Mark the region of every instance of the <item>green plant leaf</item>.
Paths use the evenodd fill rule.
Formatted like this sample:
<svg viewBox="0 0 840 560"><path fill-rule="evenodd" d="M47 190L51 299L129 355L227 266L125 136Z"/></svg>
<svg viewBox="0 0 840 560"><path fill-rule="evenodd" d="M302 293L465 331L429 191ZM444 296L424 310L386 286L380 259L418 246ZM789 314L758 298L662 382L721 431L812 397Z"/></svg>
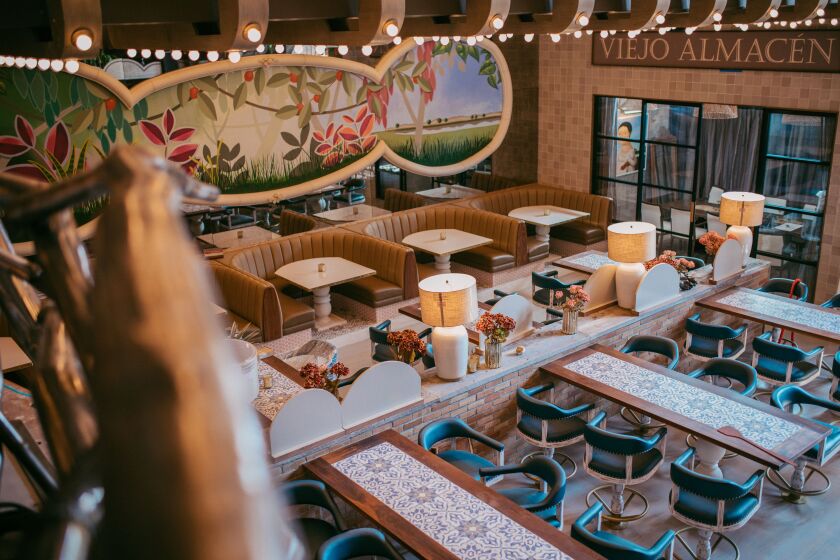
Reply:
<svg viewBox="0 0 840 560"><path fill-rule="evenodd" d="M419 77L417 82L421 90L426 93L432 93L432 88L430 83L425 77Z"/></svg>
<svg viewBox="0 0 840 560"><path fill-rule="evenodd" d="M456 44L455 48L457 56L463 60L465 63L468 55L467 53L466 46L460 42Z"/></svg>
<svg viewBox="0 0 840 560"><path fill-rule="evenodd" d="M114 122L113 118L109 118L107 124L107 131L109 139L113 144L116 139L116 126Z"/></svg>
<svg viewBox="0 0 840 560"><path fill-rule="evenodd" d="M318 105L319 109L320 110L329 106L330 96L330 89L325 89L321 95Z"/></svg>
<svg viewBox="0 0 840 560"><path fill-rule="evenodd" d="M307 103L303 109L298 117L298 126L301 127L308 126L312 114L311 105Z"/></svg>
<svg viewBox="0 0 840 560"><path fill-rule="evenodd" d="M473 45L474 46L468 46L467 49L468 55L475 59L476 61L480 61L480 57L479 55L478 48L477 47Z"/></svg>
<svg viewBox="0 0 840 560"><path fill-rule="evenodd" d="M302 148L296 148L284 154L284 160L288 161L292 161L296 159L300 156L302 152Z"/></svg>
<svg viewBox="0 0 840 560"><path fill-rule="evenodd" d="M124 120L122 127L122 131L125 142L132 143L133 139L133 132L129 122Z"/></svg>
<svg viewBox="0 0 840 560"><path fill-rule="evenodd" d="M279 87L284 86L289 83L289 79L290 75L288 73L284 73L280 72L274 74L268 79L267 84L268 87Z"/></svg>
<svg viewBox="0 0 840 560"><path fill-rule="evenodd" d="M492 76L488 76L487 81L489 85L495 89L498 89L498 83L495 75L490 75Z"/></svg>
<svg viewBox="0 0 840 560"><path fill-rule="evenodd" d="M428 67L428 64L424 61L420 61L414 68L412 71L412 77L416 77L423 73Z"/></svg>
<svg viewBox="0 0 840 560"><path fill-rule="evenodd" d="M404 60L394 67L392 71L403 73L408 71L412 67L413 61L409 60L404 59Z"/></svg>
<svg viewBox="0 0 840 560"><path fill-rule="evenodd" d="M295 104L302 103L303 100L300 92L297 88L291 87L290 87L288 91L290 96L295 103Z"/></svg>
<svg viewBox="0 0 840 560"><path fill-rule="evenodd" d="M303 128L302 126L300 137L299 146L304 146L309 137L310 133L310 125L308 122Z"/></svg>
<svg viewBox="0 0 840 560"><path fill-rule="evenodd" d="M353 84L353 80L350 74L345 71L342 76L342 86L345 92L349 96L347 97L351 96Z"/></svg>
<svg viewBox="0 0 840 560"><path fill-rule="evenodd" d="M30 84L30 92L33 103L40 113L44 111L46 98L45 93L46 85L42 76L44 72L36 72Z"/></svg>
<svg viewBox="0 0 840 560"><path fill-rule="evenodd" d="M214 91L214 92L218 90L218 86L216 80L212 77L208 76L206 77L202 77L195 81L199 84L207 91Z"/></svg>
<svg viewBox="0 0 840 560"><path fill-rule="evenodd" d="M296 107L293 105L287 105L280 108L275 114L275 116L281 119L288 119L296 115L297 111Z"/></svg>
<svg viewBox="0 0 840 560"><path fill-rule="evenodd" d="M323 87L326 88L332 85L336 80L336 76L335 72L331 71L326 71L318 81L317 83Z"/></svg>
<svg viewBox="0 0 840 560"><path fill-rule="evenodd" d="M108 153L110 150L110 143L104 131L101 131L97 134L101 144L102 150L104 153Z"/></svg>
<svg viewBox="0 0 840 560"><path fill-rule="evenodd" d="M308 82L306 85L306 89L312 93L314 95L320 95L322 92L322 88L315 82Z"/></svg>
<svg viewBox="0 0 840 560"><path fill-rule="evenodd" d="M88 91L90 93L95 97L99 99L104 100L114 97L114 94L102 86L94 82L89 80L85 80L85 84Z"/></svg>
<svg viewBox="0 0 840 560"><path fill-rule="evenodd" d="M479 71L479 74L484 75L492 75L496 73L496 65L490 61L483 63Z"/></svg>
<svg viewBox="0 0 840 560"><path fill-rule="evenodd" d="M76 104L80 102L79 91L79 79L72 78L70 83L69 92L70 100L72 104Z"/></svg>
<svg viewBox="0 0 840 560"><path fill-rule="evenodd" d="M233 106L234 110L238 109L244 105L247 100L247 91L246 86L247 82L242 82L237 88L234 94L233 99Z"/></svg>
<svg viewBox="0 0 840 560"><path fill-rule="evenodd" d="M213 121L217 121L217 115L215 107L213 102L208 95L203 91L198 98L200 112Z"/></svg>
<svg viewBox="0 0 840 560"><path fill-rule="evenodd" d="M123 123L123 114L122 105L118 105L111 113L111 118L114 122L114 123L117 128L121 128Z"/></svg>
<svg viewBox="0 0 840 560"><path fill-rule="evenodd" d="M288 145L297 147L301 145L298 143L298 138L289 132L285 131L281 131L281 136L282 138Z"/></svg>
<svg viewBox="0 0 840 560"><path fill-rule="evenodd" d="M357 91L356 90L355 100L356 104L358 104L365 100L367 92L367 88L365 87L359 87Z"/></svg>
<svg viewBox="0 0 840 560"><path fill-rule="evenodd" d="M26 77L25 73L22 70L16 69L11 70L12 76L12 80L18 92L24 99L28 97L29 91L29 82Z"/></svg>
<svg viewBox="0 0 840 560"><path fill-rule="evenodd" d="M254 79L254 83L255 91L257 95L261 95L266 85L266 76L265 71L262 67L255 70Z"/></svg>

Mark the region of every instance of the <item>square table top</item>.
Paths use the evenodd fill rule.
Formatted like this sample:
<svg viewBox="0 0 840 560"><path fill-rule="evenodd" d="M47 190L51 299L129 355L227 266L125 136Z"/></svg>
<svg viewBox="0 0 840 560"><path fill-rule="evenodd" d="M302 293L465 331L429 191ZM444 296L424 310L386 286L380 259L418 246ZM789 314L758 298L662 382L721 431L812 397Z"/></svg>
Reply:
<svg viewBox="0 0 840 560"><path fill-rule="evenodd" d="M385 215L392 213L385 209L366 204L357 204L350 206L344 207L313 214L313 216L332 222L349 222L368 219Z"/></svg>
<svg viewBox="0 0 840 560"><path fill-rule="evenodd" d="M554 226L580 219L589 216L591 213L568 209L556 206L548 205L539 205L518 208L508 212L508 216L518 219L530 224L545 226Z"/></svg>
<svg viewBox="0 0 840 560"><path fill-rule="evenodd" d="M0 337L0 371L8 373L29 367L33 364L31 360L11 337Z"/></svg>
<svg viewBox="0 0 840 560"><path fill-rule="evenodd" d="M197 237L198 239L222 249L240 248L256 244L280 237L279 235L258 226L249 226L238 229L202 235Z"/></svg>
<svg viewBox="0 0 840 560"><path fill-rule="evenodd" d="M721 434L717 429L726 426L734 426L747 438L760 446L793 460L823 440L830 432L828 428L733 391L686 375L631 355L597 344L545 365L542 370L590 392L638 411L655 419L718 445L763 465L778 469L785 464L764 451L738 439Z"/></svg>
<svg viewBox="0 0 840 560"><path fill-rule="evenodd" d="M745 288L736 287L697 301L696 305L749 320L790 330L836 344L840 343L840 312L832 309L778 295Z"/></svg>
<svg viewBox="0 0 840 560"><path fill-rule="evenodd" d="M492 239L455 229L446 228L420 231L409 235L402 239L402 243L413 248L439 256L465 251L493 243ZM441 239L441 232L445 232L446 239Z"/></svg>
<svg viewBox="0 0 840 560"><path fill-rule="evenodd" d="M457 199L485 194L485 192L479 189L458 185L450 185L448 186L443 186L416 192L416 194L429 198L442 199ZM448 188L450 192L446 192Z"/></svg>
<svg viewBox="0 0 840 560"><path fill-rule="evenodd" d="M305 464L304 468L365 515L420 558L448 559L477 558L538 558L548 560L594 559L601 557L542 520L393 430L389 430Z"/></svg>
<svg viewBox="0 0 840 560"><path fill-rule="evenodd" d="M257 398L253 401L253 405L260 414L271 422L282 407L291 397L304 390L304 380L297 369L275 356L270 356L258 362L258 372L260 376L269 375L272 381L270 388L264 388L261 383Z"/></svg>
<svg viewBox="0 0 840 560"><path fill-rule="evenodd" d="M552 265L566 269L574 270L588 274L594 273L597 269L606 264L618 264L607 256L607 252L594 250L589 250L553 261Z"/></svg>
<svg viewBox="0 0 840 560"><path fill-rule="evenodd" d="M285 265L275 271L276 275L307 291L344 283L375 275L375 270L358 264L340 257L323 257L299 260ZM325 272L318 272L318 264L326 264Z"/></svg>

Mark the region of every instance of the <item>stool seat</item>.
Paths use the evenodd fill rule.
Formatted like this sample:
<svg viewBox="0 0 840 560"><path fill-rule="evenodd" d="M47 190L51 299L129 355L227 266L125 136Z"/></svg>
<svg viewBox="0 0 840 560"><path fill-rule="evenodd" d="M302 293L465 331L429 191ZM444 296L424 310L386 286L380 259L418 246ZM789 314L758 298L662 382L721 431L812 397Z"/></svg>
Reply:
<svg viewBox="0 0 840 560"><path fill-rule="evenodd" d="M831 430L831 432L824 441L823 446L825 450L825 455L833 455L840 442L840 427L811 418L810 420L818 424ZM818 461L819 457L819 444L804 453L805 457L814 461Z"/></svg>
<svg viewBox="0 0 840 560"><path fill-rule="evenodd" d="M744 350L745 346L742 340L734 339L724 340L721 356L718 355L718 341L716 340L705 338L696 335L692 337L691 345L686 349L690 353L704 357L711 358L720 357L729 358L740 355Z"/></svg>
<svg viewBox="0 0 840 560"><path fill-rule="evenodd" d="M771 359L760 357L754 366L759 375L784 383L786 380L787 365ZM798 382L806 379L818 372L820 365L804 361L793 362L790 379L793 382Z"/></svg>
<svg viewBox="0 0 840 560"><path fill-rule="evenodd" d="M707 525L713 525L717 524L718 500L704 497L684 490L679 492L679 496L673 503L673 509L683 516ZM724 526L736 525L750 516L759 505L759 499L754 495L748 494L738 498L726 501L724 505L723 522Z"/></svg>
<svg viewBox="0 0 840 560"><path fill-rule="evenodd" d="M629 478L635 479L643 477L659 466L663 457L661 452L657 449L652 449L646 452L632 456L631 474L626 472L626 456L612 453L595 448L592 451L592 458L587 465L588 469L609 477L620 479Z"/></svg>
<svg viewBox="0 0 840 560"><path fill-rule="evenodd" d="M586 422L583 418L572 417L556 421L547 420L547 434L546 441L551 442L559 442L566 441L581 436L583 433ZM543 420L527 414L522 414L517 429L524 434L529 437L536 440L540 440L542 436L542 424Z"/></svg>
<svg viewBox="0 0 840 560"><path fill-rule="evenodd" d="M305 550L305 558L314 558L322 544L334 536L340 533L333 525L326 521L319 519L307 518L292 520L292 526L296 534L301 540Z"/></svg>
<svg viewBox="0 0 840 560"><path fill-rule="evenodd" d="M476 480L482 479L478 471L482 468L488 468L497 466L494 463L482 457L463 450L447 450L438 453L438 457L451 464Z"/></svg>
<svg viewBox="0 0 840 560"><path fill-rule="evenodd" d="M539 491L532 488L506 488L504 489L497 489L498 493L509 499L521 507L532 506L544 500L547 495L545 492ZM560 527L561 523L556 517L556 506L557 505L537 511L531 511L537 516L556 527Z"/></svg>

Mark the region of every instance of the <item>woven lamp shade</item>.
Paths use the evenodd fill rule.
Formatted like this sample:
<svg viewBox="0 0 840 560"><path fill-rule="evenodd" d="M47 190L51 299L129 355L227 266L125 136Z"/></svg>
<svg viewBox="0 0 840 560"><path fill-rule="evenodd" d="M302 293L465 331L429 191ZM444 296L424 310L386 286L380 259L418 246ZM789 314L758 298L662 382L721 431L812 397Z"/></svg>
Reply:
<svg viewBox="0 0 840 560"><path fill-rule="evenodd" d="M752 227L761 225L763 220L764 204L765 197L759 194L750 192L726 192L721 196L720 207L720 221L728 225L743 226Z"/></svg>
<svg viewBox="0 0 840 560"><path fill-rule="evenodd" d="M608 256L611 260L621 263L643 263L656 257L656 227L652 224L645 222L621 222L608 226Z"/></svg>
<svg viewBox="0 0 840 560"><path fill-rule="evenodd" d="M478 312L478 306L476 284L475 278L466 274L452 274L437 274L422 280L419 284L421 315L422 322L432 327L450 327L467 324L477 319Z"/></svg>

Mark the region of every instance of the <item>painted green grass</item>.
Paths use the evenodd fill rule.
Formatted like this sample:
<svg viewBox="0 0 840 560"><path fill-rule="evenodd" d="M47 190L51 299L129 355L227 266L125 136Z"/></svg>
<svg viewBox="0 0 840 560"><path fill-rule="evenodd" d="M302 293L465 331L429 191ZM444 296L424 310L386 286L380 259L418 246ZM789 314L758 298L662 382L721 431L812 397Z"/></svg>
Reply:
<svg viewBox="0 0 840 560"><path fill-rule="evenodd" d="M425 136L422 149L419 155L415 153L412 136L390 132L378 133L379 138L400 156L417 163L433 167L449 165L462 161L473 155L485 147L490 143L498 129L498 125L442 132Z"/></svg>

